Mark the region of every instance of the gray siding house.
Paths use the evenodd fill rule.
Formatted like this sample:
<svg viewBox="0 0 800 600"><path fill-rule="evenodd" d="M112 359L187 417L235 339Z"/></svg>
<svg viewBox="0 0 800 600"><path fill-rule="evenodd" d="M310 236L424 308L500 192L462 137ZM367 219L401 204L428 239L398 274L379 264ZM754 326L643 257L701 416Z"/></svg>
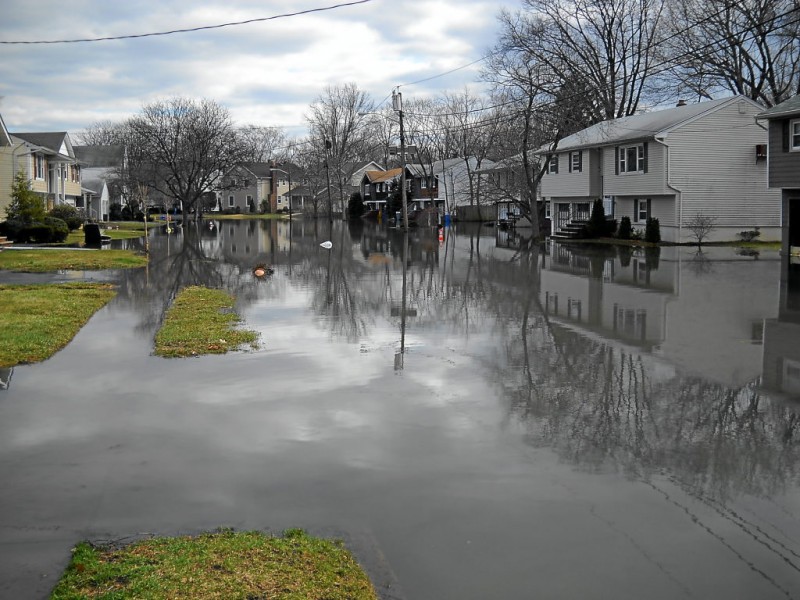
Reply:
<svg viewBox="0 0 800 600"><path fill-rule="evenodd" d="M778 239L780 235L781 201L779 192L767 188L767 167L763 149L767 141L767 131L755 118L764 109L746 97L736 96L601 122L561 140L551 157L548 171L542 179L541 188L554 234L572 221L588 219L593 200L603 199L606 214L618 219L627 215L636 229L643 229L648 218L659 218L662 240L681 244L695 240L688 225L697 216L714 218L715 226L707 241L737 239L738 232L760 228L762 240ZM550 154L546 148L540 154Z"/></svg>
<svg viewBox="0 0 800 600"><path fill-rule="evenodd" d="M800 94L760 114L758 118L768 122L768 159L769 187L779 189L782 197L783 219L783 250L785 254L800 254Z"/></svg>

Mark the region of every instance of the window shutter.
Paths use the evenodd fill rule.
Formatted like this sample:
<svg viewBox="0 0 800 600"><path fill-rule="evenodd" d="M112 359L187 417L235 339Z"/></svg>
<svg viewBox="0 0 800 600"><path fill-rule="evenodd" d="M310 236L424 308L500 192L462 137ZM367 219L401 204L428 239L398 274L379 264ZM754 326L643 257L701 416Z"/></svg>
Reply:
<svg viewBox="0 0 800 600"><path fill-rule="evenodd" d="M643 142L643 172L646 173L648 172L648 142ZM649 200L648 202L648 216L649 214Z"/></svg>
<svg viewBox="0 0 800 600"><path fill-rule="evenodd" d="M583 151L578 151L578 171L582 173L583 168L582 159Z"/></svg>
<svg viewBox="0 0 800 600"><path fill-rule="evenodd" d="M646 211L647 219L651 219L651 199L648 198L646 201ZM646 164L646 158L647 154L645 152L645 166ZM645 170L646 172L646 167Z"/></svg>
<svg viewBox="0 0 800 600"><path fill-rule="evenodd" d="M615 154L614 158L615 168L615 175L619 175L619 151L620 151L619 147L615 147Z"/></svg>
<svg viewBox="0 0 800 600"><path fill-rule="evenodd" d="M785 119L782 123L782 144L784 152L790 152L790 121Z"/></svg>
<svg viewBox="0 0 800 600"><path fill-rule="evenodd" d="M568 172L571 173L573 172L572 163L572 159L573 153L571 152L567 155L568 161Z"/></svg>

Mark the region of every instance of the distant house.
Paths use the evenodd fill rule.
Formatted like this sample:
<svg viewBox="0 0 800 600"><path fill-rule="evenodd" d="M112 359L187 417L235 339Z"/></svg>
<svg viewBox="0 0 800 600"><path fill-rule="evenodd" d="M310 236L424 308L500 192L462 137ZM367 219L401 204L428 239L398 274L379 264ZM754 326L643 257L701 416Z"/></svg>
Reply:
<svg viewBox="0 0 800 600"><path fill-rule="evenodd" d="M68 132L25 133L11 133L11 139L19 146L14 152L15 167L23 169L30 179L32 190L41 196L48 209L61 203L75 206L82 197L81 180L81 169L75 156Z"/></svg>
<svg viewBox="0 0 800 600"><path fill-rule="evenodd" d="M769 187L781 190L782 210L783 214L782 231L783 249L785 254L800 254L800 95L798 95L759 114L758 119L767 121L769 131L767 157Z"/></svg>
<svg viewBox="0 0 800 600"><path fill-rule="evenodd" d="M283 212L302 208L304 199L302 195L298 198L297 206L293 204L293 192L297 187L302 185L307 182L304 171L298 166L292 163L274 163L270 168L272 177L271 190L271 212Z"/></svg>
<svg viewBox="0 0 800 600"><path fill-rule="evenodd" d="M439 161L433 163L433 172L438 178L440 187L439 195L446 213L453 213L459 206L470 206L483 203L493 204L493 200L484 187L488 183L488 179L480 176L479 171L492 168L496 162L486 159L479 162L476 157L458 157Z"/></svg>
<svg viewBox="0 0 800 600"><path fill-rule="evenodd" d="M542 148L540 154L549 158L548 172L542 177L541 188L554 234L573 221L588 220L593 200L603 199L606 214L617 219L628 215L635 228L643 229L648 218L659 218L662 240L670 242L694 242L690 224L697 216L713 218L715 226L708 240L731 240L741 231L760 228L762 239L777 239L780 233L780 192L767 189L766 160L762 153L767 140L767 130L754 119L764 109L748 98L736 96L601 122L561 140L554 154Z"/></svg>
<svg viewBox="0 0 800 600"><path fill-rule="evenodd" d="M387 171L381 170L366 171L363 175L361 181L360 190L363 201L368 210L382 210L399 182L402 169L398 167Z"/></svg>
<svg viewBox="0 0 800 600"><path fill-rule="evenodd" d="M120 179L120 173L125 167L126 158L125 147L121 145L96 145L92 146L74 146L74 153L82 169L82 176L83 198L76 201L76 207L85 209L89 218L108 221L111 204L125 205L128 201L125 189Z"/></svg>
<svg viewBox="0 0 800 600"><path fill-rule="evenodd" d="M243 164L233 169L222 178L217 193L218 209L236 211L243 213L258 212L263 202L267 202L271 212L275 212L277 207L273 206L272 181L272 164L265 162L252 162Z"/></svg>
<svg viewBox="0 0 800 600"><path fill-rule="evenodd" d="M360 190L360 186L364 175L367 171L381 171L386 170L374 161L352 161L343 163L342 168L342 175L346 182L347 186L347 192L351 194Z"/></svg>
<svg viewBox="0 0 800 600"><path fill-rule="evenodd" d="M433 174L432 166L410 164L405 167L408 211L419 211L429 208L440 208L444 202L438 197L439 189L439 181L437 176ZM363 201L369 210L382 210L400 184L403 169L399 167L386 171L366 171L362 178L360 189Z"/></svg>

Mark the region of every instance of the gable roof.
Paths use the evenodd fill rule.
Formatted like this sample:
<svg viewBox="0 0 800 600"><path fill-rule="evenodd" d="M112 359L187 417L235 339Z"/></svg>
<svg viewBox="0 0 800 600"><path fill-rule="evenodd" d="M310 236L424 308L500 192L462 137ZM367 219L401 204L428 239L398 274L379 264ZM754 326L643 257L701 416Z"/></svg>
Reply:
<svg viewBox="0 0 800 600"><path fill-rule="evenodd" d="M8 146L13 145L8 131L2 118L2 115L0 115L0 146Z"/></svg>
<svg viewBox="0 0 800 600"><path fill-rule="evenodd" d="M757 115L757 119L772 119L800 115L800 94L799 94Z"/></svg>
<svg viewBox="0 0 800 600"><path fill-rule="evenodd" d="M13 133L14 136L35 145L60 153L62 146L66 144L69 155L72 151L72 147L69 141L67 132L26 132L22 133Z"/></svg>
<svg viewBox="0 0 800 600"><path fill-rule="evenodd" d="M574 149L611 145L623 142L652 138L666 134L670 131L735 101L743 101L758 106L754 101L742 96L735 96L726 98L697 103L678 107L603 121L562 139L558 144L556 152ZM541 147L536 152L541 154L550 154L550 148Z"/></svg>
<svg viewBox="0 0 800 600"><path fill-rule="evenodd" d="M264 162L249 162L241 164L242 168L243 168L251 172L255 177L260 178L271 178L271 167L270 163Z"/></svg>
<svg viewBox="0 0 800 600"><path fill-rule="evenodd" d="M369 181L371 183L377 183L389 181L400 176L402 172L402 168L397 168L386 171L366 171L364 175Z"/></svg>
<svg viewBox="0 0 800 600"><path fill-rule="evenodd" d="M76 159L80 162L89 167L110 167L122 165L124 156L124 146L120 145L93 145L89 146L73 146Z"/></svg>

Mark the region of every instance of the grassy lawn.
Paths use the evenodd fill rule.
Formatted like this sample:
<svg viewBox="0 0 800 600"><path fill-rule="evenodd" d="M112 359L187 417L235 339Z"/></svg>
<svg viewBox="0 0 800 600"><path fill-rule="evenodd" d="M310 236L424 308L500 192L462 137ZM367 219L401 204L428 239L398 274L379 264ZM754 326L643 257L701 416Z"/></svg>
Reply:
<svg viewBox="0 0 800 600"><path fill-rule="evenodd" d="M70 342L75 335L93 314L113 298L116 293L112 285L104 284L88 284L77 283L58 285L0 285L0 368L18 364L38 362L47 359Z"/></svg>
<svg viewBox="0 0 800 600"><path fill-rule="evenodd" d="M49 249L37 249L35 250L7 250L0 252L0 270L8 270L20 272L45 272L63 270L92 270L134 268L146 266L148 257L126 250L71 250Z"/></svg>
<svg viewBox="0 0 800 600"><path fill-rule="evenodd" d="M144 236L145 233L143 225L141 229L121 229L117 230L113 229L102 229L101 234L109 236L112 240L117 239L130 239ZM65 245L82 244L85 239L84 232L81 228L80 230L71 231L63 243Z"/></svg>
<svg viewBox="0 0 800 600"><path fill-rule="evenodd" d="M289 530L280 538L257 532L222 532L205 534L195 537L154 538L121 548L98 548L86 543L79 544L74 550L71 562L51 596L51 600L68 600L99 598L118 600L139 598L158 599L192 599L259 600L263 599L288 600L376 600L377 596L367 576L340 542L313 538L298 530Z"/></svg>
<svg viewBox="0 0 800 600"><path fill-rule="evenodd" d="M222 290L193 286L182 290L167 313L164 323L155 338L157 355L167 357L184 357L205 354L222 354L246 344L257 347L257 332L236 328L241 319L233 312L234 298Z"/></svg>

